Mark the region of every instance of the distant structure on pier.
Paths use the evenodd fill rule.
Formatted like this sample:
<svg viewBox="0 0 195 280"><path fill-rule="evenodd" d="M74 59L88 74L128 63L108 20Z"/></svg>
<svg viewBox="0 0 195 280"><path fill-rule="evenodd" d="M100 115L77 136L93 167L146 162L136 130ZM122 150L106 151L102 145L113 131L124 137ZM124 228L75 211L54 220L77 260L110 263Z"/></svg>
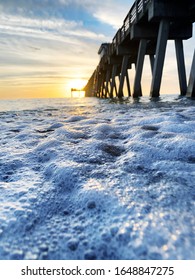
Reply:
<svg viewBox="0 0 195 280"><path fill-rule="evenodd" d="M111 98L115 97L122 98L124 95L124 84L126 79L128 95L136 98L142 95L142 89L141 82L144 60L145 56L148 55L150 59L152 78L150 93L150 97L158 97L160 93L160 89L164 63L167 43L168 40L175 40L175 45L180 91L181 95L185 95L195 98L195 51L194 53L189 80L187 83L185 64L185 60L183 48L183 41L192 37L193 23L195 20L195 0L136 0L123 22L122 27L118 30L111 43L105 43L100 46L98 53L100 56L100 61L93 73L84 89L85 91L85 96L94 96L104 98L110 97ZM135 64L135 75L133 89L133 93L131 90L128 70L131 69L133 64ZM118 82L115 81L118 76Z"/></svg>
<svg viewBox="0 0 195 280"><path fill-rule="evenodd" d="M84 97L85 95L85 90L83 89L71 88L71 98L76 97Z"/></svg>

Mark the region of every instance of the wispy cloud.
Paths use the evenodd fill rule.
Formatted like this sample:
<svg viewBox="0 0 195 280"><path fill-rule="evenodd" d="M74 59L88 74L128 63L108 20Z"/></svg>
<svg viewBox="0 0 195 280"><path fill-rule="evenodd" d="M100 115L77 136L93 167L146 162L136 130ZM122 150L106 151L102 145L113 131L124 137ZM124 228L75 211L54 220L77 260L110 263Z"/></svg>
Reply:
<svg viewBox="0 0 195 280"><path fill-rule="evenodd" d="M65 35L83 37L91 39L95 39L102 40L105 36L101 33L98 34L94 32L90 31L83 27L83 23L80 21L71 21L60 19L52 18L54 19L41 19L35 18L33 19L20 16L5 15L1 14L0 17L0 32L6 34L22 36L39 37L47 39L51 39L63 41L65 40Z"/></svg>
<svg viewBox="0 0 195 280"><path fill-rule="evenodd" d="M110 25L115 29L117 29L121 27L123 23L123 21L125 17L129 11L131 4L135 1L123 1L121 4L121 1L115 1L109 0L111 1L103 1L105 2L101 4L103 5L98 5L98 0L97 3L97 9L94 11L93 12L94 17L95 17L99 20Z"/></svg>
<svg viewBox="0 0 195 280"><path fill-rule="evenodd" d="M30 17L40 16L42 18L47 18L48 16L52 16L58 18L63 17L68 7L75 8L73 9L78 10L78 14L76 14L78 17L82 9L89 12L92 16L98 20L108 24L115 28L120 26L124 17L128 12L130 7L134 1L132 0L123 0L123 2L116 0L109 0L100 2L99 0L54 0L56 1L50 0L27 0L29 1L21 0L1 0L0 7L0 11L10 14L26 15Z"/></svg>

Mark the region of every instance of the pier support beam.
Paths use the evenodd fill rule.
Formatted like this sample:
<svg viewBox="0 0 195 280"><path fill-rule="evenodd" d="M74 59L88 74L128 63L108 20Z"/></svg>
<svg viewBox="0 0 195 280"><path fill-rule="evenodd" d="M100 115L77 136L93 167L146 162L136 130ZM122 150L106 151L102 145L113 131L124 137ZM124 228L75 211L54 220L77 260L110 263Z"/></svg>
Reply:
<svg viewBox="0 0 195 280"><path fill-rule="evenodd" d="M129 98L131 96L131 92L130 83L128 72L128 70L127 68L126 75L126 80L127 84L128 96Z"/></svg>
<svg viewBox="0 0 195 280"><path fill-rule="evenodd" d="M186 95L187 86L186 75L185 63L184 59L183 42L181 39L176 39L175 42L176 56L177 60L178 74L179 78L180 90L181 95Z"/></svg>
<svg viewBox="0 0 195 280"><path fill-rule="evenodd" d="M96 97L100 97L101 85L101 76L99 72L99 69L97 73L96 89Z"/></svg>
<svg viewBox="0 0 195 280"><path fill-rule="evenodd" d="M128 67L129 56L127 55L126 54L123 58L121 72L119 86L118 94L118 98L122 98L124 96L123 92L123 88L126 74Z"/></svg>
<svg viewBox="0 0 195 280"><path fill-rule="evenodd" d="M161 82L163 69L165 56L167 43L169 32L169 24L170 26L169 20L165 19L162 19L160 23L158 35L156 51L156 55L154 64L153 75L152 80L151 89L150 93L151 97L159 97L160 89Z"/></svg>
<svg viewBox="0 0 195 280"><path fill-rule="evenodd" d="M113 93L115 87L116 90L116 83L115 79L117 72L117 67L118 67L115 63L112 68L112 72L111 83L110 98L113 98Z"/></svg>
<svg viewBox="0 0 195 280"><path fill-rule="evenodd" d="M154 66L154 62L155 60L154 55L151 55L149 56L150 60L151 72L153 73Z"/></svg>
<svg viewBox="0 0 195 280"><path fill-rule="evenodd" d="M190 75L188 86L187 91L187 96L190 97L195 98L195 50L194 52L192 64Z"/></svg>
<svg viewBox="0 0 195 280"><path fill-rule="evenodd" d="M100 94L100 98L103 98L104 97L105 83L105 70L101 75L101 85Z"/></svg>
<svg viewBox="0 0 195 280"><path fill-rule="evenodd" d="M107 69L106 74L106 82L105 89L105 93L104 97L107 98L109 94L109 88L110 74L110 69Z"/></svg>
<svg viewBox="0 0 195 280"><path fill-rule="evenodd" d="M134 90L133 97L136 98L140 96L142 96L141 83L141 79L143 70L144 58L146 53L147 41L146 39L142 39L140 42L139 46L138 55L136 66L136 71L134 83Z"/></svg>

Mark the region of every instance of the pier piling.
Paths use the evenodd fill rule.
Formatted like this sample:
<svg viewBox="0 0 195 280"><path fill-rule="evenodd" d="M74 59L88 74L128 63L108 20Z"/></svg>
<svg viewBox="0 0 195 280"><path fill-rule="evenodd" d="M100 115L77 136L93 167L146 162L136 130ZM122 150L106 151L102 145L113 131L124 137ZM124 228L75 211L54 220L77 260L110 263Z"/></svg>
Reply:
<svg viewBox="0 0 195 280"><path fill-rule="evenodd" d="M195 98L195 52L194 50L193 60L191 69L189 81L187 91L187 96L190 97Z"/></svg>

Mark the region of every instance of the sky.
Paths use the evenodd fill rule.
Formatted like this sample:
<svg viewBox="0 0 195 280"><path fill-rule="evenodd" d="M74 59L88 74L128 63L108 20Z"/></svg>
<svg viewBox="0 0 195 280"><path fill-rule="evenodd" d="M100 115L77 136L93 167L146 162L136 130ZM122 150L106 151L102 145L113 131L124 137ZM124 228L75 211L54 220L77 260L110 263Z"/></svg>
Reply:
<svg viewBox="0 0 195 280"><path fill-rule="evenodd" d="M134 1L128 0L123 0L121 5L121 0L106 0L101 2L97 0L6 0L0 0L0 99L66 97L70 97L70 88L75 87L84 86L99 62L99 58L97 53L100 45L105 42L111 42L116 32L122 25L124 19L131 7ZM162 85L162 90L166 93L178 93L178 80L176 70L176 63L173 42L169 42L167 50L166 62L164 71L166 75ZM189 76L190 67L195 44L194 38L185 42L184 46L186 61L187 75ZM151 82L151 73L148 71L149 63L146 59L143 76L144 93L148 94ZM133 70L131 79L133 80Z"/></svg>

